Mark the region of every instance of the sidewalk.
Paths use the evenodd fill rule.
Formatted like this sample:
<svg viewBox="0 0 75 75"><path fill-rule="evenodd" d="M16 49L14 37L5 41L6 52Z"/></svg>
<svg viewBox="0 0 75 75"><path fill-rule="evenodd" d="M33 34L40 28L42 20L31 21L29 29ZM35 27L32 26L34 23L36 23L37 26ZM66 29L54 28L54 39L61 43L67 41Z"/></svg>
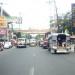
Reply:
<svg viewBox="0 0 75 75"><path fill-rule="evenodd" d="M9 49L5 49L2 51L0 51L0 55L4 55L4 54L8 53L14 49L16 47L13 47Z"/></svg>

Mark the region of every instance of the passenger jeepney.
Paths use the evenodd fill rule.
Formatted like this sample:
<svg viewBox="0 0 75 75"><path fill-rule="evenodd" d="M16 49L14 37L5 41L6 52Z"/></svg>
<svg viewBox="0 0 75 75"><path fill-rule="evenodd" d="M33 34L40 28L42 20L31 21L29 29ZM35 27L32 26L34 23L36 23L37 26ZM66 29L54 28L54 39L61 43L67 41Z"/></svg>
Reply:
<svg viewBox="0 0 75 75"><path fill-rule="evenodd" d="M48 38L49 46L48 50L52 53L63 52L70 52L71 48L70 41L70 35L69 34L61 33L52 33L54 34L50 34L50 36Z"/></svg>

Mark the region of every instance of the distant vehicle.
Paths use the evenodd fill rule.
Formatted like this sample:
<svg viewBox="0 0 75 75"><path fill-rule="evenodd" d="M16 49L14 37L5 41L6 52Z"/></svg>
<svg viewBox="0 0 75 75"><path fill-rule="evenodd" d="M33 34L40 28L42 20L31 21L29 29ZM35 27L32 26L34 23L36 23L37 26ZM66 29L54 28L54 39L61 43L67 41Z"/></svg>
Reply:
<svg viewBox="0 0 75 75"><path fill-rule="evenodd" d="M26 44L29 45L30 40L28 39L26 39Z"/></svg>
<svg viewBox="0 0 75 75"><path fill-rule="evenodd" d="M53 33L55 34L51 34L48 39L49 45L48 49L51 53L64 52L69 53L71 49L70 44L70 35L69 34L61 33Z"/></svg>
<svg viewBox="0 0 75 75"><path fill-rule="evenodd" d="M29 45L32 46L36 46L37 44L37 43L36 39L30 39L30 41Z"/></svg>
<svg viewBox="0 0 75 75"><path fill-rule="evenodd" d="M46 47L47 50L48 46L48 39L44 39L43 42L42 46L45 50Z"/></svg>
<svg viewBox="0 0 75 75"><path fill-rule="evenodd" d="M45 41L41 40L39 42L39 46L42 47L44 42Z"/></svg>
<svg viewBox="0 0 75 75"><path fill-rule="evenodd" d="M4 50L4 46L2 42L0 42L0 51L3 51Z"/></svg>
<svg viewBox="0 0 75 75"><path fill-rule="evenodd" d="M13 39L11 39L11 44L14 46L18 45L17 44L17 40Z"/></svg>
<svg viewBox="0 0 75 75"><path fill-rule="evenodd" d="M18 38L16 47L18 48L22 47L26 48L27 47L26 42L26 38Z"/></svg>
<svg viewBox="0 0 75 75"><path fill-rule="evenodd" d="M7 41L4 43L4 48L8 48L7 49L12 47L12 46L11 42Z"/></svg>

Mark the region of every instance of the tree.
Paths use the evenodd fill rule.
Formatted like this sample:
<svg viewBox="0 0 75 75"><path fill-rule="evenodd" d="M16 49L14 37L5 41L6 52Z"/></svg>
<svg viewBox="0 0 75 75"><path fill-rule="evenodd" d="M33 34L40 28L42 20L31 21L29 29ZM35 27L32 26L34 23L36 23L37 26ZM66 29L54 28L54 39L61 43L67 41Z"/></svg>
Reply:
<svg viewBox="0 0 75 75"><path fill-rule="evenodd" d="M72 22L71 17L71 12L66 12L68 13L64 14L64 16L58 16L58 22L59 28L58 32L62 32L63 31L64 33L66 28L69 32L70 34L71 32L71 27L72 23L71 20ZM56 22L56 20L50 20L50 24L53 25L53 24L57 25Z"/></svg>
<svg viewBox="0 0 75 75"><path fill-rule="evenodd" d="M58 21L56 22L56 20L50 20L50 25L51 25L51 27L53 27L53 25L57 25L55 26L56 27L58 28L58 31L57 32L60 32L61 30L60 26L62 27L63 19L62 19L62 16L58 16ZM57 23L57 22L59 22Z"/></svg>
<svg viewBox="0 0 75 75"><path fill-rule="evenodd" d="M31 39L33 37L29 34L25 34L25 35L27 39Z"/></svg>
<svg viewBox="0 0 75 75"><path fill-rule="evenodd" d="M38 34L38 36L37 34L35 38L38 40L41 40L39 39L44 38L44 35L42 35Z"/></svg>
<svg viewBox="0 0 75 75"><path fill-rule="evenodd" d="M21 32L17 32L19 33L16 33L17 38L21 38Z"/></svg>
<svg viewBox="0 0 75 75"><path fill-rule="evenodd" d="M70 34L71 32L71 24L72 26L71 19L71 14L72 13L68 12L64 15L63 20L63 25L62 23L63 27L63 31L65 32L66 28L69 32Z"/></svg>

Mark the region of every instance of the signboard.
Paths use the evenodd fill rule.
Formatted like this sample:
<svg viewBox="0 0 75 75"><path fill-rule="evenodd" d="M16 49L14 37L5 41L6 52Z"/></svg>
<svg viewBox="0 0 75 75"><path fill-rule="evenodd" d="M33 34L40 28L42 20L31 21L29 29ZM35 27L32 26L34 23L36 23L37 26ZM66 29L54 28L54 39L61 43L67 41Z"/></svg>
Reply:
<svg viewBox="0 0 75 75"><path fill-rule="evenodd" d="M22 17L12 16L11 17L7 17L7 21L10 22L18 24L22 24Z"/></svg>
<svg viewBox="0 0 75 75"><path fill-rule="evenodd" d="M22 24L22 17L17 17L17 19L16 23L18 24Z"/></svg>
<svg viewBox="0 0 75 75"><path fill-rule="evenodd" d="M6 23L6 18L2 16L0 16L0 29L2 27L6 27L7 21Z"/></svg>
<svg viewBox="0 0 75 75"><path fill-rule="evenodd" d="M13 23L20 24L22 24L22 17L11 16L13 17L11 18Z"/></svg>
<svg viewBox="0 0 75 75"><path fill-rule="evenodd" d="M0 35L5 35L7 32L8 31L4 28L1 28L0 31Z"/></svg>

